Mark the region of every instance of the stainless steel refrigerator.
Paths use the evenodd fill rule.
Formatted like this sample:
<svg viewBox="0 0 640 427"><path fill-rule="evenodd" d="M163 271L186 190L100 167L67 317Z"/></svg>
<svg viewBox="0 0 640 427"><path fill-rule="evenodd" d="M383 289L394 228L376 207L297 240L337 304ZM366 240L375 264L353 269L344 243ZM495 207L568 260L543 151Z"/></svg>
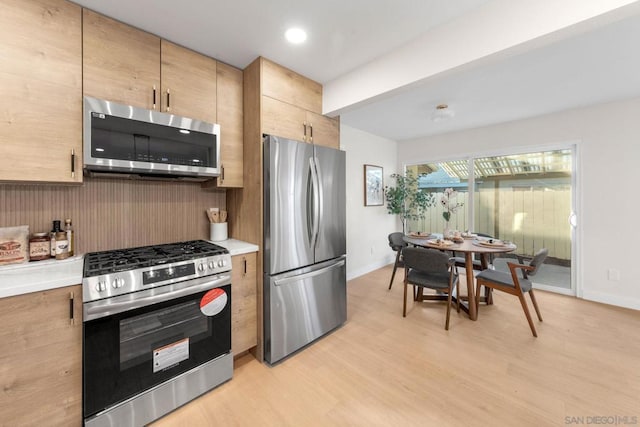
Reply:
<svg viewBox="0 0 640 427"><path fill-rule="evenodd" d="M338 150L272 136L265 136L264 141L264 305L264 355L267 362L273 364L346 322L346 273L345 152Z"/></svg>

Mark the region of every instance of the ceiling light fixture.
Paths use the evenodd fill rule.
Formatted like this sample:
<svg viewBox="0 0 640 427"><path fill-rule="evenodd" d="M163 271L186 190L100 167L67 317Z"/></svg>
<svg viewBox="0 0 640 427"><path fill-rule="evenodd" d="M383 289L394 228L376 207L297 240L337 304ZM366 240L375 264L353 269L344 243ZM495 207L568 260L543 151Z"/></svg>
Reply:
<svg viewBox="0 0 640 427"><path fill-rule="evenodd" d="M295 44L300 44L307 40L307 34L302 28L293 28L289 28L285 33L285 37L290 43Z"/></svg>
<svg viewBox="0 0 640 427"><path fill-rule="evenodd" d="M435 111L431 115L431 121L437 122L449 119L454 117L455 113L449 108L447 104L437 104Z"/></svg>

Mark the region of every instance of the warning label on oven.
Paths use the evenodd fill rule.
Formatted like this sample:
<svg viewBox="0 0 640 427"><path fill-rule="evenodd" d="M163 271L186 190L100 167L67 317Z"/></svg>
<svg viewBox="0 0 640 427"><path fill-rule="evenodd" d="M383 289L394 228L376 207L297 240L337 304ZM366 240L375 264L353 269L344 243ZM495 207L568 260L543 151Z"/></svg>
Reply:
<svg viewBox="0 0 640 427"><path fill-rule="evenodd" d="M168 345L158 348L153 351L153 372L155 373L173 366L184 360L189 359L189 338L184 338L184 339Z"/></svg>
<svg viewBox="0 0 640 427"><path fill-rule="evenodd" d="M200 309L203 314L207 316L213 316L221 312L227 304L228 298L226 292L222 289L216 288L207 292L202 298L200 304Z"/></svg>

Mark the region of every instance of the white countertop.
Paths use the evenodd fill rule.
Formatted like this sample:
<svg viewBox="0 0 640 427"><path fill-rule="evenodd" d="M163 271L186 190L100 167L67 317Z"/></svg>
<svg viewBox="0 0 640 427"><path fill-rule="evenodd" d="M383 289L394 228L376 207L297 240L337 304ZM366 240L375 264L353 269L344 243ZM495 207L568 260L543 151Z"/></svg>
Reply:
<svg viewBox="0 0 640 427"><path fill-rule="evenodd" d="M240 240L232 239L228 239L223 241L212 241L212 243L216 244L225 248L229 250L231 256L239 255L247 253L256 252L260 249L257 245L246 242Z"/></svg>
<svg viewBox="0 0 640 427"><path fill-rule="evenodd" d="M63 260L48 260L0 266L0 298L7 297L52 289L62 287L81 284L83 276L83 256L79 255ZM212 242L229 250L231 256L254 252L260 250L257 245L234 239L230 239L223 241Z"/></svg>
<svg viewBox="0 0 640 427"><path fill-rule="evenodd" d="M83 275L83 256L79 255L63 260L47 260L0 266L0 298L24 294L62 287L81 284Z"/></svg>

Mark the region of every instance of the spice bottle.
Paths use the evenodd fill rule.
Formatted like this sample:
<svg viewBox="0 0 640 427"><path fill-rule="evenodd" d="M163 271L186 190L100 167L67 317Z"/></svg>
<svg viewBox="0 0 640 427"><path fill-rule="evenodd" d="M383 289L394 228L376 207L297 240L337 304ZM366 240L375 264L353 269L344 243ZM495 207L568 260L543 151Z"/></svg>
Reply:
<svg viewBox="0 0 640 427"><path fill-rule="evenodd" d="M72 227L72 223L71 219L65 219L65 223L64 230L66 232L68 244L68 248L69 256L73 256L74 255L75 245L75 234Z"/></svg>
<svg viewBox="0 0 640 427"><path fill-rule="evenodd" d="M60 226L60 220L54 220L53 223L52 230L50 233L51 254L51 258L55 258L56 256L56 233L60 232L61 231Z"/></svg>
<svg viewBox="0 0 640 427"><path fill-rule="evenodd" d="M55 236L56 242L56 253L55 257L57 261L58 260L65 259L69 257L69 244L67 238L67 233L64 231L58 231Z"/></svg>

